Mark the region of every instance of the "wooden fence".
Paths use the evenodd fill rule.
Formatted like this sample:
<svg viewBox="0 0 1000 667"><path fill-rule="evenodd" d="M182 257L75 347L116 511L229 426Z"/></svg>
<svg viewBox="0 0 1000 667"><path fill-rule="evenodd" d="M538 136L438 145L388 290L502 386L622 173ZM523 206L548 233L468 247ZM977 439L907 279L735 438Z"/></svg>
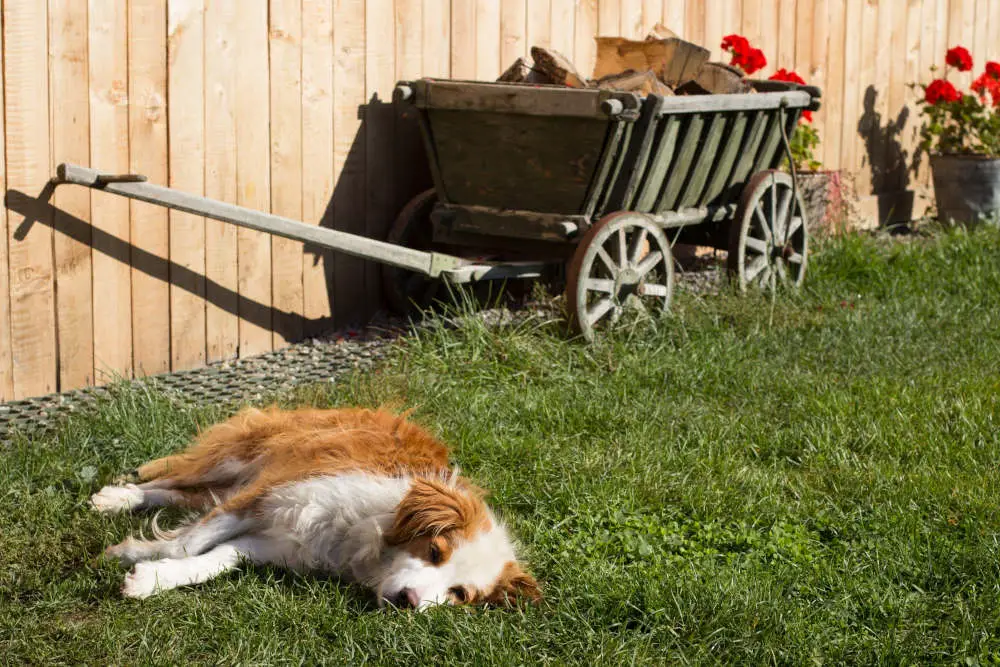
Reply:
<svg viewBox="0 0 1000 667"><path fill-rule="evenodd" d="M692 41L717 49L724 34L740 31L766 51L769 67L792 67L825 91L824 109L817 117L823 164L853 173L863 191L892 192L926 184L925 169L912 170L917 122L907 82L924 80L950 44L966 44L979 61L1000 56L1000 0L88 0L2 0L3 85L0 89L0 184L8 206L0 228L0 400L45 394L124 376L155 373L264 352L334 325L365 318L380 306L378 267L266 235L77 188L60 188L48 204L43 189L57 162L68 161L116 172L142 172L153 182L335 228L381 237L399 206L426 183L424 169L413 161L415 142L409 127L385 104L397 79L431 76L491 79L536 43L567 53L584 72L593 65L595 35L642 36L659 20Z"/></svg>

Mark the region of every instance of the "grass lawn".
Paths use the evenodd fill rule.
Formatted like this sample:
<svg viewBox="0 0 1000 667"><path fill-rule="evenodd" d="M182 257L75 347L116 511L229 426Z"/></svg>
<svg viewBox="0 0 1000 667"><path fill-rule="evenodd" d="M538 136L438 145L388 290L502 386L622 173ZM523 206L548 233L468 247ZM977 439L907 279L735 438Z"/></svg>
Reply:
<svg viewBox="0 0 1000 667"><path fill-rule="evenodd" d="M225 416L222 411L181 408L150 388L121 389L92 416L75 418L52 437L13 440L0 451L0 663L428 663L584 663L588 664L710 662L1000 663L1000 231L985 230L892 243L857 237L821 244L803 291L777 298L678 295L673 315L653 327L622 331L591 346L566 341L556 325L537 322L493 330L468 317L457 328L433 327L406 342L378 373L358 375L337 387L307 389L279 399L286 404L415 406L417 417L448 441L464 472L491 490L493 503L513 527L547 596L541 606L520 611L438 609L425 613L374 611L365 592L330 581L252 566L207 584L136 602L119 597L123 569L98 557L104 547L147 524L142 517L102 517L87 510L86 498L114 475L184 445L197 428Z"/></svg>

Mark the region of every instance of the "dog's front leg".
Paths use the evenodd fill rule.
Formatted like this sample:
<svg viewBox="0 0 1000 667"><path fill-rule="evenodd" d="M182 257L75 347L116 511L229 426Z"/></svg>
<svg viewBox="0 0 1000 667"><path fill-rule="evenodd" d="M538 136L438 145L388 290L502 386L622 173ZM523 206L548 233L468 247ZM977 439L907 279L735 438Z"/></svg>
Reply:
<svg viewBox="0 0 1000 667"><path fill-rule="evenodd" d="M246 535L216 546L200 555L182 558L171 558L139 562L126 577L122 590L123 596L135 598L146 598L156 593L183 586L202 583L236 568L241 560L262 564L283 564L290 558L291 546L274 542L264 537L253 535Z"/></svg>
<svg viewBox="0 0 1000 667"><path fill-rule="evenodd" d="M121 560L126 565L158 558L168 558L175 559L195 556L223 542L246 532L253 526L253 521L230 513L217 513L187 527L165 533L163 539L149 540L138 540L131 537L116 545L107 548L104 555Z"/></svg>

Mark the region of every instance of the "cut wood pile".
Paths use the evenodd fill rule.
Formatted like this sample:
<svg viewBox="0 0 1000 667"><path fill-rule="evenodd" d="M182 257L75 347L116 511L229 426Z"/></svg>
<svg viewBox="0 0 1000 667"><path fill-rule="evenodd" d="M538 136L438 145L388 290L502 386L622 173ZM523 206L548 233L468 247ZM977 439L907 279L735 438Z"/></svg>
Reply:
<svg viewBox="0 0 1000 667"><path fill-rule="evenodd" d="M658 24L643 41L638 41L617 37L598 37L596 66L590 78L584 77L564 55L552 50L536 46L531 47L532 62L520 57L501 75L498 81L512 83L557 85L575 88L595 88L665 96L680 95L727 94L753 92L752 87L740 69L720 62L709 62L710 50L680 38L662 24Z"/></svg>

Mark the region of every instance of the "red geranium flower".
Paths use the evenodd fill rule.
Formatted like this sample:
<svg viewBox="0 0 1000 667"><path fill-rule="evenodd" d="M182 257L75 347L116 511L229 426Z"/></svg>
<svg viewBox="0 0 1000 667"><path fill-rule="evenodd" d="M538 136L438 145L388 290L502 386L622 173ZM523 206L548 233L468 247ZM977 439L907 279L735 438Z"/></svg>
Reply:
<svg viewBox="0 0 1000 667"><path fill-rule="evenodd" d="M948 50L946 56L946 63L950 66L955 67L960 71L970 71L973 66L973 61L970 53L965 47L957 46Z"/></svg>
<svg viewBox="0 0 1000 667"><path fill-rule="evenodd" d="M783 68L781 68L769 77L769 80L796 83L801 85L805 85L805 81L796 72Z"/></svg>
<svg viewBox="0 0 1000 667"><path fill-rule="evenodd" d="M813 119L813 112L809 110L804 110L801 115L801 119L808 123L812 123Z"/></svg>
<svg viewBox="0 0 1000 667"><path fill-rule="evenodd" d="M1000 80L1000 63L992 61L988 61L985 66L985 70L987 75L994 79Z"/></svg>
<svg viewBox="0 0 1000 667"><path fill-rule="evenodd" d="M942 79L936 79L927 86L925 92L925 100L928 104L935 105L942 101L947 102L953 102L961 100L961 95L951 83Z"/></svg>
<svg viewBox="0 0 1000 667"><path fill-rule="evenodd" d="M753 74L763 69L767 64L767 60L765 55L762 50L756 48L752 48L743 60L739 64L748 76Z"/></svg>
<svg viewBox="0 0 1000 667"><path fill-rule="evenodd" d="M739 53L740 54L746 53L750 49L748 39L738 34L732 34L724 37L720 48L724 51L731 51L735 54Z"/></svg>
<svg viewBox="0 0 1000 667"><path fill-rule="evenodd" d="M989 71L985 72L972 83L971 88L979 97L984 102L988 93L995 108L1000 104L1000 79L993 77Z"/></svg>

